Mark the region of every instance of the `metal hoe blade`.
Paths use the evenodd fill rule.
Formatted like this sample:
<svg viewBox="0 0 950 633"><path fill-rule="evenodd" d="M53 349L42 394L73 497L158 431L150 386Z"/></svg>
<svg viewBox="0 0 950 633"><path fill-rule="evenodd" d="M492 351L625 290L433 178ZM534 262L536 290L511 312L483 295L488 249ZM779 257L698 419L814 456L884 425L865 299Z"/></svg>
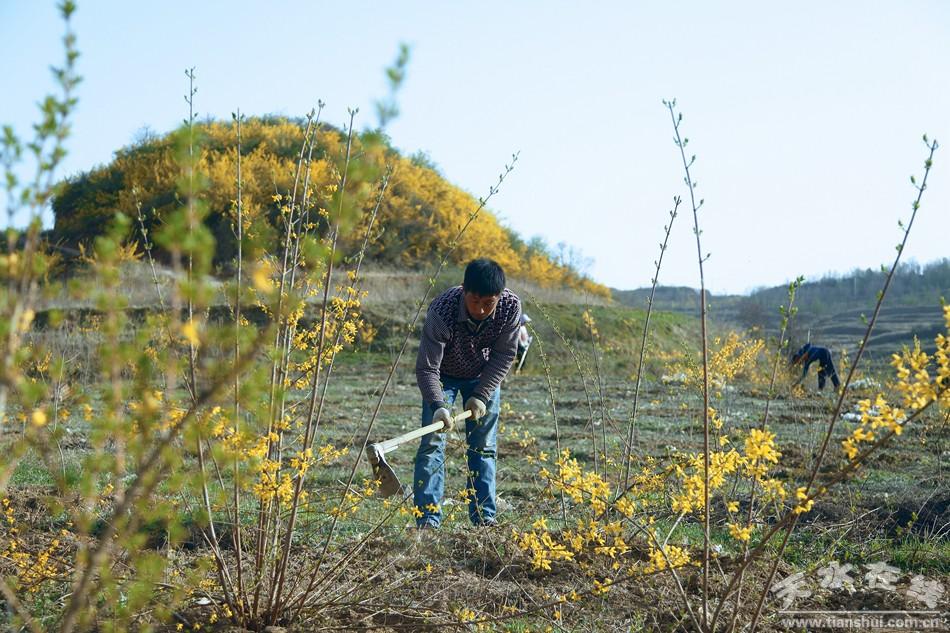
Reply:
<svg viewBox="0 0 950 633"><path fill-rule="evenodd" d="M367 456L374 472L374 476L380 483L377 495L383 497L389 497L402 492L402 487L393 469L385 460L386 453L409 441L419 438L427 434L441 430L445 426L441 420L403 434L394 438L367 446ZM466 411L454 417L454 422L459 422L471 418L471 411Z"/></svg>
<svg viewBox="0 0 950 633"><path fill-rule="evenodd" d="M402 492L402 487L397 476L391 466L386 462L384 454L376 443L369 446L367 451L370 463L371 463L375 479L380 482L377 495L381 497L390 497Z"/></svg>

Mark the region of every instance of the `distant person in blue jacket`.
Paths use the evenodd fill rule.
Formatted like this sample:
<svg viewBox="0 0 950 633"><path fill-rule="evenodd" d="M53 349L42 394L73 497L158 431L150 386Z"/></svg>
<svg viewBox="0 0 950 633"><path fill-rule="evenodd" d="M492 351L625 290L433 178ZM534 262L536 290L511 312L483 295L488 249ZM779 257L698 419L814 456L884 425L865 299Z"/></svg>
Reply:
<svg viewBox="0 0 950 633"><path fill-rule="evenodd" d="M793 365L803 364L803 371L801 376L793 386L796 386L804 380L811 364L816 361L819 363L818 380L818 389L821 390L825 387L826 377L830 378L836 390L839 388L840 382L834 366L831 353L827 348L816 346L806 343L792 356L791 361Z"/></svg>

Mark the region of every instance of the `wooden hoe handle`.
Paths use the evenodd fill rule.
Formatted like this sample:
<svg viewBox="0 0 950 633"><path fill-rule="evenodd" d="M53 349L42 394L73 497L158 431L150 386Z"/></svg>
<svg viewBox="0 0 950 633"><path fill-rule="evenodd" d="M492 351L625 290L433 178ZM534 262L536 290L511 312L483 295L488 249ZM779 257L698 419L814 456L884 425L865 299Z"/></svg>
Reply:
<svg viewBox="0 0 950 633"><path fill-rule="evenodd" d="M439 421L434 423L424 426L375 445L378 449L381 455L393 450L402 444L439 430L444 427L444 422ZM455 422L459 422L468 418L472 415L471 411L465 411L452 419Z"/></svg>

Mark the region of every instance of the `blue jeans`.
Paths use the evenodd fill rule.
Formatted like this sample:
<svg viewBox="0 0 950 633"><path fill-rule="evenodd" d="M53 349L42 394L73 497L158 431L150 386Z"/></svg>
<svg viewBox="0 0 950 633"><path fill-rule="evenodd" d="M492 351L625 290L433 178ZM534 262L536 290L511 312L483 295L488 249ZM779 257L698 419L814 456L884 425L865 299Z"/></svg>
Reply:
<svg viewBox="0 0 950 633"><path fill-rule="evenodd" d="M465 421L467 448L469 516L472 523L478 525L493 521L496 513L496 486L495 481L498 421L500 406L500 388L495 390L487 405L487 414L475 422L470 418ZM416 456L414 472L414 505L422 512L422 516L417 518L417 524L438 527L441 522L441 506L444 493L445 473L444 467L446 439L446 433L431 433L422 437ZM442 382L445 401L450 408L460 392L463 404L470 396L479 383L478 379L465 380L443 377ZM430 424L434 414L427 403L423 402L421 422L422 426Z"/></svg>

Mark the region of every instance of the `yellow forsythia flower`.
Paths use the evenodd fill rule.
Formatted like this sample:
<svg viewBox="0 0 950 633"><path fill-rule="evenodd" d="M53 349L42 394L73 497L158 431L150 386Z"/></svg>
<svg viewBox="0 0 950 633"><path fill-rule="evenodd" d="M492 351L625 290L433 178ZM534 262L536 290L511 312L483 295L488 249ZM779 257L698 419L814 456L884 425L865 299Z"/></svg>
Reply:
<svg viewBox="0 0 950 633"><path fill-rule="evenodd" d="M31 423L36 427L41 427L47 424L47 417L44 411L40 409L35 409L31 415Z"/></svg>
<svg viewBox="0 0 950 633"><path fill-rule="evenodd" d="M752 530L751 526L742 527L735 523L731 523L727 526L729 527L730 535L737 540L748 542L750 539Z"/></svg>
<svg viewBox="0 0 950 633"><path fill-rule="evenodd" d="M181 335L192 345L197 346L200 342L196 325L193 321L190 320L181 326Z"/></svg>

